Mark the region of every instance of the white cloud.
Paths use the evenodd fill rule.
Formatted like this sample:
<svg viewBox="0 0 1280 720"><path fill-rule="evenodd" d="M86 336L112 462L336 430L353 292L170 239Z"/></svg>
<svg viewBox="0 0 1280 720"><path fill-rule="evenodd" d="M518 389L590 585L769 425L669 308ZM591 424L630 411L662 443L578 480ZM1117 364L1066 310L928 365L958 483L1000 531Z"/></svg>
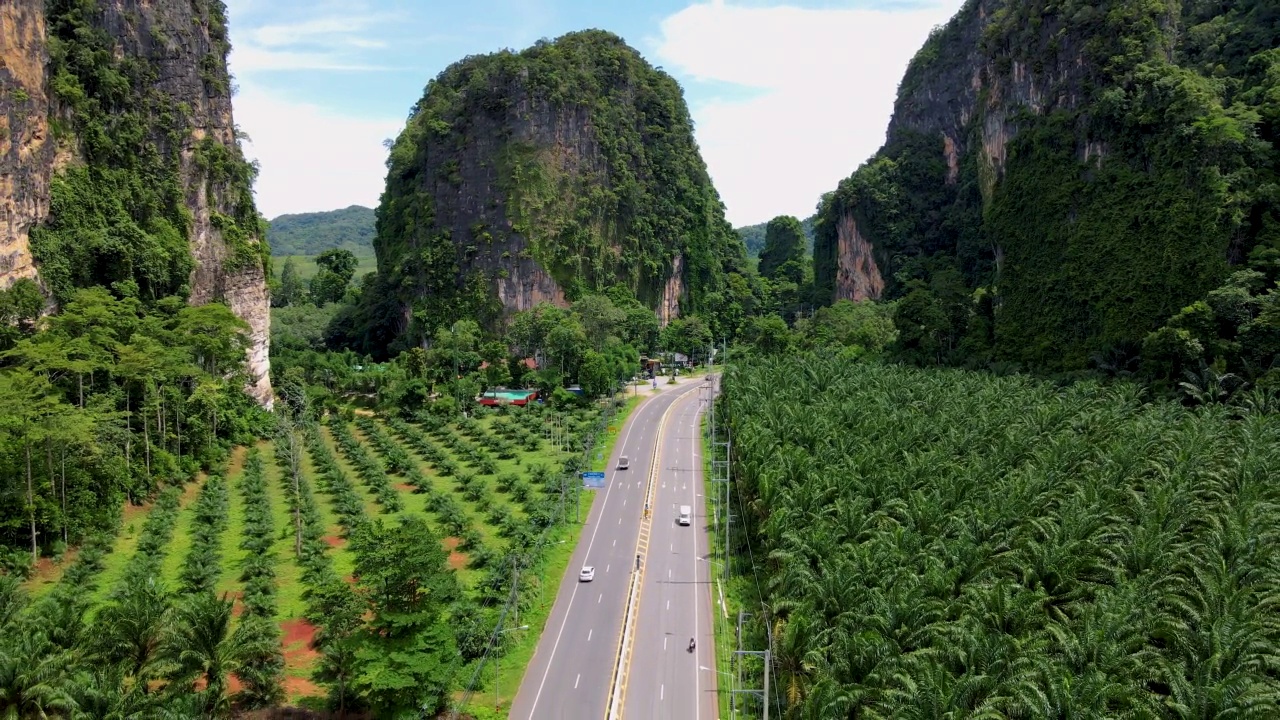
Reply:
<svg viewBox="0 0 1280 720"><path fill-rule="evenodd" d="M348 71L368 71L386 69L385 67L363 63L345 58L338 54L280 50L271 50L250 45L246 44L233 50L231 66L240 74L259 71L306 70Z"/></svg>
<svg viewBox="0 0 1280 720"><path fill-rule="evenodd" d="M375 207L384 185L386 152L382 145L383 140L397 136L403 125L401 120L364 119L335 114L313 105L282 100L248 82L243 84L234 101L235 121L251 138L243 147L248 158L259 160L261 171L255 186L259 211L270 218L283 214L333 209L355 204Z"/></svg>
<svg viewBox="0 0 1280 720"><path fill-rule="evenodd" d="M810 216L822 193L831 190L882 146L898 84L910 60L934 26L944 23L960 7L962 0L940 0L935 7L905 11L854 9L809 10L786 6L747 8L716 0L691 6L663 20L656 54L669 69L684 77L738 84L763 91L748 100L711 99L691 107L702 152L734 226L762 222L780 214Z"/></svg>
<svg viewBox="0 0 1280 720"><path fill-rule="evenodd" d="M303 42L316 41L348 43L364 47L382 47L383 43L352 36L366 30L373 22L373 18L369 16L347 17L333 16L293 23L260 26L248 34L253 43L269 47L276 47L292 45Z"/></svg>

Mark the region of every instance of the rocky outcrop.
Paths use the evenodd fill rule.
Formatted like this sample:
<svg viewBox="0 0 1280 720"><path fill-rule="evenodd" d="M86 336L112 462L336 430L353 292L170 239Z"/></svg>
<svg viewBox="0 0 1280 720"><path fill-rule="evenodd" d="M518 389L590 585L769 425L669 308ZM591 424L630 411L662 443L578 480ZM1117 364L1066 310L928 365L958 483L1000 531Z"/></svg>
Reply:
<svg viewBox="0 0 1280 720"><path fill-rule="evenodd" d="M919 290L936 295L916 298L951 305L948 343L984 362L996 358L1045 369L1076 370L1112 350L1127 352L1189 303L1203 297L1257 249L1280 247L1280 207L1268 179L1280 171L1280 133L1272 102L1280 32L1273 3L1250 0L1238 3L1134 3L1117 0L1063 5L1022 0L968 0L950 23L932 33L903 76L884 148L823 199L815 240L815 289L823 301L871 294L870 258L876 261L889 299Z"/></svg>
<svg viewBox="0 0 1280 720"><path fill-rule="evenodd" d="M662 299L657 309L658 318L662 326L666 326L671 321L679 316L679 303L685 292L684 281L684 260L683 255L678 255L675 259L671 272L663 289Z"/></svg>
<svg viewBox="0 0 1280 720"><path fill-rule="evenodd" d="M612 34L585 30L522 51L470 57L450 67L430 83L393 148L375 241L380 275L397 290L408 321L392 332L413 334L418 344L437 327L467 316L494 328L513 313L543 302L560 303L621 284L665 321L693 310L725 280L725 265L741 255L731 249L740 242L723 221L723 212L693 138L691 122L677 83Z"/></svg>
<svg viewBox="0 0 1280 720"><path fill-rule="evenodd" d="M982 40L1000 9L1011 4L1006 0L970 0L945 28L935 31L928 44L913 61L904 78L887 133L887 147L891 147L906 133L921 133L942 139L942 151L948 167L947 184L954 184L959 177L959 162L976 138L983 175L984 199L988 201L995 183L1003 174L1007 160L1007 147L1019 130L1014 118L1023 111L1038 115L1055 110L1073 110L1081 102L1084 60L1079 38L1060 34L1057 49L1048 63L1037 62L1038 70L1033 70L1027 61L1009 58L1006 53L991 53ZM1062 20L1047 16L1045 34L1061 30Z"/></svg>
<svg viewBox="0 0 1280 720"><path fill-rule="evenodd" d="M147 145L175 164L189 219L186 230L194 264L189 283L190 303L222 302L250 325L251 346L249 350L250 393L261 403L270 406L268 287L261 262L244 262L243 254L256 255L256 219L246 173L226 169L245 166L235 135L226 58L225 18L221 0L99 0L97 11L85 16L112 41L114 58L136 60L148 69L148 86L134 88L136 102L149 108ZM6 287L20 277L34 277L39 269L27 243L29 232L47 218L50 208L50 178L61 166L81 161L73 138L60 153L50 136L50 118L56 118L66 126L75 127L75 111L48 93L45 3L41 0L19 0L0 6L0 119L0 232L0 287ZM228 217L240 219L235 242L225 236ZM215 145L223 158L217 164L198 157Z"/></svg>
<svg viewBox="0 0 1280 720"><path fill-rule="evenodd" d="M222 302L251 327L248 369L251 378L248 390L259 402L269 407L272 401L269 373L269 297L264 269L260 263L242 264L228 271L233 250L213 222L214 214L232 216L246 211L238 205L252 202L232 180L215 178L197 162L197 147L208 137L239 159L241 152L235 134L225 40L213 35L225 33L220 8L213 8L210 2L192 2L188 0L111 0L105 3L103 25L117 41L123 54L146 58L157 66L159 79L155 89L180 105L186 115L178 146L164 148L179 158L179 173L191 219L188 238L196 262L191 278L190 303ZM162 147L168 140L160 127L153 138Z"/></svg>
<svg viewBox="0 0 1280 720"><path fill-rule="evenodd" d="M872 245L859 232L856 220L848 213L841 217L837 230L837 253L836 300L845 299L856 301L880 298L884 290L884 282L874 257Z"/></svg>
<svg viewBox="0 0 1280 720"><path fill-rule="evenodd" d="M46 91L46 62L44 0L22 0L0 4L0 289L6 289L20 278L35 278L37 274L28 243L30 229L47 215L49 207L49 184L54 158L54 143L49 136L49 103Z"/></svg>
<svg viewBox="0 0 1280 720"><path fill-rule="evenodd" d="M497 299L508 312L518 312L531 309L539 304L548 303L561 307L568 305L563 291L551 276L533 260L527 257L518 257L513 261L507 263L502 269L504 273L499 275L496 284Z"/></svg>

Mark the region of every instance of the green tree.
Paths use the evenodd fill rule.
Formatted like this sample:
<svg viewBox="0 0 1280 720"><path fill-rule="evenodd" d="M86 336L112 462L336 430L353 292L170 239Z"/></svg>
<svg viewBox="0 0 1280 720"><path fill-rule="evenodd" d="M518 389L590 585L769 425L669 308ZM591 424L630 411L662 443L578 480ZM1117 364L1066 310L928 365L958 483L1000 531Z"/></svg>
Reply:
<svg viewBox="0 0 1280 720"><path fill-rule="evenodd" d="M896 304L893 315L893 323L899 333L894 349L903 357L915 363L940 363L947 349L946 344L951 328L947 315L937 297L925 287L917 287Z"/></svg>
<svg viewBox="0 0 1280 720"><path fill-rule="evenodd" d="M172 629L166 639L163 652L174 666L172 678L177 685L199 695L205 714L221 717L229 714L230 706L227 690L227 677L238 670L248 658L270 651L259 637L251 638L231 631L233 601L225 596L220 598L209 592L201 592L190 596L175 608ZM203 680L203 690L194 691L196 679Z"/></svg>
<svg viewBox="0 0 1280 720"><path fill-rule="evenodd" d="M315 644L322 656L313 678L330 686L330 701L342 715L357 696L352 693L351 684L357 672L356 651L359 646L359 631L363 623L362 615L367 607L347 582L335 578L307 591L309 613L318 627Z"/></svg>
<svg viewBox="0 0 1280 720"><path fill-rule="evenodd" d="M679 353L692 357L696 357L706 353L712 341L712 335L710 329L700 316L692 315L687 317L673 319L661 333L661 346L667 351Z"/></svg>
<svg viewBox="0 0 1280 720"><path fill-rule="evenodd" d="M607 295L588 295L574 302L571 312L580 320L588 345L598 351L603 349L607 338L618 333L619 328L627 318L626 313L615 306Z"/></svg>
<svg viewBox="0 0 1280 720"><path fill-rule="evenodd" d="M760 254L758 269L761 276L772 279L777 279L782 275L779 271L790 262L795 262L790 274L794 275L797 270L803 268L807 241L801 222L793 216L779 216L770 220L766 228L764 246ZM793 277L792 282L797 282Z"/></svg>
<svg viewBox="0 0 1280 720"><path fill-rule="evenodd" d="M21 278L6 289L0 290L0 351L6 350L21 337L31 334L34 330L35 323L45 305L45 299L36 282L28 278Z"/></svg>
<svg viewBox="0 0 1280 720"><path fill-rule="evenodd" d="M129 680L144 686L152 680L161 676L165 659L162 653L169 628L170 608L169 597L153 576L143 584L123 586L123 594L114 598L97 613L97 620L102 631L97 637L97 650L106 661L120 666Z"/></svg>
<svg viewBox="0 0 1280 720"><path fill-rule="evenodd" d="M316 256L317 273L310 282L310 295L316 305L322 307L327 303L338 303L344 299L359 262L349 250L341 249L329 249Z"/></svg>
<svg viewBox="0 0 1280 720"><path fill-rule="evenodd" d="M881 352L896 340L898 334L892 319L893 305L869 301L857 302L841 300L830 306L818 309L812 321L806 325L807 340L812 347L826 347L834 344L849 347L858 347L873 353Z"/></svg>
<svg viewBox="0 0 1280 720"><path fill-rule="evenodd" d="M774 354L783 353L790 349L792 342L792 333L783 320L774 314L752 318L748 322L743 334L745 341L753 345L762 352L768 354Z"/></svg>
<svg viewBox="0 0 1280 720"><path fill-rule="evenodd" d="M609 360L601 353L588 349L585 354L579 370L579 384L588 398L596 398L606 395L616 380L610 366Z"/></svg>
<svg viewBox="0 0 1280 720"><path fill-rule="evenodd" d="M299 276L292 255L283 262L278 288L273 298L273 307L287 307L298 304L303 300L305 290L303 282Z"/></svg>
<svg viewBox="0 0 1280 720"><path fill-rule="evenodd" d="M389 526L379 519L360 527L351 537L351 548L356 555L355 572L359 594L368 604L371 615L354 658L356 673L351 685L378 716L395 718L437 714L444 707L459 661L454 632L445 610L461 593L454 576L447 566L447 556L438 538L422 517L405 513L399 525Z"/></svg>

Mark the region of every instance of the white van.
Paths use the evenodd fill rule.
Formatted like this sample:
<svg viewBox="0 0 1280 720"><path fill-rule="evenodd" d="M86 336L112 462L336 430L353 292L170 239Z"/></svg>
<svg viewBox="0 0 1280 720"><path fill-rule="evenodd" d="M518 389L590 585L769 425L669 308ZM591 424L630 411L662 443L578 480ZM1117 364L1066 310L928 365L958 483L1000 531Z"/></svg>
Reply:
<svg viewBox="0 0 1280 720"><path fill-rule="evenodd" d="M692 512L691 507L687 505L681 505L679 508L678 525L687 526L691 524Z"/></svg>

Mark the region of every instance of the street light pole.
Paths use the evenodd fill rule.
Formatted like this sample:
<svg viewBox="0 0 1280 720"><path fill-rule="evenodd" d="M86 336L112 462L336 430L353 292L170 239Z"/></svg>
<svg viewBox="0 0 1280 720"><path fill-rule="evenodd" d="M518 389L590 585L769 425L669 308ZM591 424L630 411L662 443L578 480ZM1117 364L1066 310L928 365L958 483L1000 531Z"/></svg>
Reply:
<svg viewBox="0 0 1280 720"><path fill-rule="evenodd" d="M500 667L501 651L495 657L495 708L500 708ZM529 629L527 625L500 631L498 635L517 630L524 630Z"/></svg>

